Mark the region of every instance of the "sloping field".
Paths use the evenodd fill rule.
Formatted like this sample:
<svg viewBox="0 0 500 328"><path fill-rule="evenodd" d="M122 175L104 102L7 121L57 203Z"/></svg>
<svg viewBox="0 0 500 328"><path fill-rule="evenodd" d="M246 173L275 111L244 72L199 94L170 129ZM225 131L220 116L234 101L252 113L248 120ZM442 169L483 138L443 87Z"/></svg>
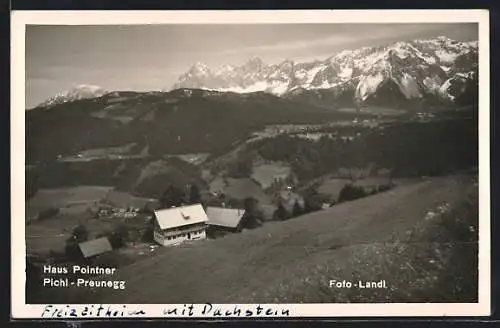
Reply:
<svg viewBox="0 0 500 328"><path fill-rule="evenodd" d="M242 178L238 179L234 178L228 178L224 181L225 180L219 177L211 182L209 187L211 192L222 191L227 195L233 198L238 199L244 199L248 197L252 197L258 200L262 204L270 204L271 200L269 196L264 193L261 186L250 178Z"/></svg>
<svg viewBox="0 0 500 328"><path fill-rule="evenodd" d="M44 302L57 303L200 303L204 302L223 303L401 302L477 302L477 188L472 181L472 176L464 176L431 179L398 188L356 201L343 203L329 209L282 222L267 223L261 228L215 240L207 240L172 248L157 249L154 256L122 268L111 279L127 281L127 287L124 291L109 289L89 290L59 289L56 295L43 291ZM387 289L329 289L328 281L332 279L353 281L386 280Z"/></svg>
<svg viewBox="0 0 500 328"><path fill-rule="evenodd" d="M284 179L290 174L291 170L290 166L281 165L278 163L270 163L266 164L262 164L254 167L253 168L252 178L260 184L263 189L270 187L273 182L275 178L279 178Z"/></svg>
<svg viewBox="0 0 500 328"><path fill-rule="evenodd" d="M27 219L35 219L40 212L48 208L54 207L60 209L61 214L70 215L74 215L83 213L89 208L102 199L113 187L101 186L81 186L77 187L73 187L49 189L40 189L35 196L26 202L26 215Z"/></svg>
<svg viewBox="0 0 500 328"><path fill-rule="evenodd" d="M52 189L40 189L35 196L28 201L28 206L61 206L78 203L89 203L98 201L106 195L114 187L100 186L81 186L77 187L73 187Z"/></svg>
<svg viewBox="0 0 500 328"><path fill-rule="evenodd" d="M116 206L124 208L128 207L132 207L141 208L150 203L154 203L158 201L155 199L149 198L137 197L125 192L114 190L110 190L104 199L109 202Z"/></svg>

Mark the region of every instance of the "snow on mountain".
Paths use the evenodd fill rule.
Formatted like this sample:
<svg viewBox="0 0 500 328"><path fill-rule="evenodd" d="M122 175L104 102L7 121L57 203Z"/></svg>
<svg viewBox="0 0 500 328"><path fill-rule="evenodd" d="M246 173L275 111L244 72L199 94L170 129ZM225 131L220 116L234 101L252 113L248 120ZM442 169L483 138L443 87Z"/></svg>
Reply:
<svg viewBox="0 0 500 328"><path fill-rule="evenodd" d="M227 64L225 64L216 74L218 75L231 74L235 69L235 67L231 65Z"/></svg>
<svg viewBox="0 0 500 328"><path fill-rule="evenodd" d="M456 58L458 55L457 53L449 52L447 52L443 50L436 50L435 55L439 58L440 62L445 63L453 63L453 62Z"/></svg>
<svg viewBox="0 0 500 328"><path fill-rule="evenodd" d="M450 100L454 100L455 96L450 93L449 90L451 88L452 84L452 79L447 79L439 89L439 93L442 97Z"/></svg>
<svg viewBox="0 0 500 328"><path fill-rule="evenodd" d="M448 79L442 84L438 90L438 94L443 98L453 101L458 97L463 94L469 89L476 87L477 81L477 73L473 71L468 73L457 73Z"/></svg>
<svg viewBox="0 0 500 328"><path fill-rule="evenodd" d="M196 62L179 78L172 88L163 89L164 91L183 88L201 89L225 92L247 93L261 91L281 96L296 96L319 97L330 102L338 100L342 103L352 102L360 104L374 101L379 102L388 97L403 100L421 99L431 95L451 102L464 93L473 95L473 88L477 88L478 56L478 41L461 42L442 36L437 38L428 40L400 41L385 45L340 51L325 59L308 62L298 62L288 59L276 64L266 64L258 57L253 57L240 66L224 64L219 70L212 70L205 63ZM91 85L80 85L51 97L38 106L48 106L81 99L99 97L109 92L99 87ZM322 90L318 93L307 93L314 90Z"/></svg>
<svg viewBox="0 0 500 328"><path fill-rule="evenodd" d="M109 92L99 86L91 85L79 85L67 90L59 93L51 97L39 105L39 107L48 107L54 105L77 100L84 99L94 98L99 97L104 95Z"/></svg>
<svg viewBox="0 0 500 328"><path fill-rule="evenodd" d="M407 73L403 73L403 75L399 82L401 82L397 85L400 86L401 91L407 99L409 99L418 98L422 96L420 92L419 87L417 84L416 80Z"/></svg>
<svg viewBox="0 0 500 328"><path fill-rule="evenodd" d="M360 100L362 101L366 100L366 99L369 95L374 93L382 82L383 82L385 77L380 73L378 73L374 75L368 75L363 77L357 87L355 93Z"/></svg>
<svg viewBox="0 0 500 328"><path fill-rule="evenodd" d="M375 47L367 47L351 50L344 50L335 54L324 60L318 60L311 62L297 63L289 59L274 65L265 64L259 57L254 57L241 66L226 65L216 72L212 72L206 65L197 63L185 74L181 76L173 88L195 88L242 93L260 91L271 93L279 96L292 92L297 94L305 90L332 90L340 94L345 92L347 88L353 87L354 101L365 102L377 94L378 90L387 86L400 92L401 96L407 99L418 99L430 94L439 95L445 99L453 99L446 93L450 86L444 85L452 79L456 85L465 78L455 75L459 73L468 74L477 70L477 41L461 42L442 36L435 39L425 40L402 41Z"/></svg>
<svg viewBox="0 0 500 328"><path fill-rule="evenodd" d="M442 81L443 82L440 78L436 76L432 77L427 76L422 81L424 85L431 94L436 94L441 86Z"/></svg>

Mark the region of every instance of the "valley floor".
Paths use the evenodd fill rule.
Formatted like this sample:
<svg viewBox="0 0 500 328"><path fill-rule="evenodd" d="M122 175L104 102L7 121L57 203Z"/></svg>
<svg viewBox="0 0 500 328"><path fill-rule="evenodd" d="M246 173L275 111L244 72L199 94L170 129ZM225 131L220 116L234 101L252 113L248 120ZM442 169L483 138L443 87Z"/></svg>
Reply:
<svg viewBox="0 0 500 328"><path fill-rule="evenodd" d="M281 222L271 222L258 229L247 231L215 240L207 240L175 247L158 249L154 255L119 269L115 275L100 278L126 281L126 290L72 288L47 290L32 299L32 303L117 303L121 304L168 303L290 303L345 302L477 302L477 238L478 216L477 187L469 174L449 177L426 179L420 182L401 186L387 192L362 199L337 205L328 209ZM330 288L329 280L358 282L385 280L387 288L376 289L344 288Z"/></svg>

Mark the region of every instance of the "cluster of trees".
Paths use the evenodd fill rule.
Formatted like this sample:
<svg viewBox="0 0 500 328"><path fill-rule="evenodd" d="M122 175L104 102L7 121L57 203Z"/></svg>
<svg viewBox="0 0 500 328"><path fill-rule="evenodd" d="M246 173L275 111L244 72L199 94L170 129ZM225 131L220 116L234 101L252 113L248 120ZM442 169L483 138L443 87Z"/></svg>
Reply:
<svg viewBox="0 0 500 328"><path fill-rule="evenodd" d="M130 234L129 229L123 224L119 224L113 231L102 233L96 236L98 238L103 237L107 237L113 249L123 248L121 247L125 246L127 240Z"/></svg>
<svg viewBox="0 0 500 328"><path fill-rule="evenodd" d="M293 213L290 213L285 207L282 202L279 202L277 207L273 214L273 220L283 221L303 214L303 209L298 202L295 202L293 210Z"/></svg>
<svg viewBox="0 0 500 328"><path fill-rule="evenodd" d="M147 220L146 225L146 227L144 233L142 237L142 241L147 242L153 241L154 239L154 220L152 216Z"/></svg>
<svg viewBox="0 0 500 328"><path fill-rule="evenodd" d="M236 161L229 163L227 170L227 176L234 178L243 178L250 177L252 173L253 167L253 152L248 152L244 153L239 153Z"/></svg>
<svg viewBox="0 0 500 328"><path fill-rule="evenodd" d="M303 192L303 207L298 200L295 201L293 207L288 211L281 201L278 204L278 206L274 213L273 218L275 220L281 220L281 221L296 217L313 212L323 209L322 208L323 203L326 202L326 196L319 194L315 187L310 187Z"/></svg>
<svg viewBox="0 0 500 328"><path fill-rule="evenodd" d="M243 200L243 207L245 211L241 221L241 228L248 229L254 229L262 226L264 219L262 210L259 207L259 202L256 198L248 197Z"/></svg>
<svg viewBox="0 0 500 328"><path fill-rule="evenodd" d="M85 225L80 224L74 228L70 237L66 241L65 250L65 254L68 259L74 261L78 261L82 259L82 255L79 246L79 244L88 240L89 234L88 230Z"/></svg>
<svg viewBox="0 0 500 328"><path fill-rule="evenodd" d="M328 201L328 197L325 195L321 194L317 191L316 186L312 186L308 188L303 192L304 204L304 208L303 210L304 214L305 214L317 211L322 209L323 203L329 202Z"/></svg>
<svg viewBox="0 0 500 328"><path fill-rule="evenodd" d="M163 208L177 207L177 206L193 204L201 203L202 201L201 193L199 187L195 184L191 184L187 190L180 188L175 185L171 184L165 190L162 194L159 200L160 206Z"/></svg>
<svg viewBox="0 0 500 328"><path fill-rule="evenodd" d="M338 199L338 203L342 202L349 201L365 197L369 195L369 193L363 187L357 186L350 184L346 184L342 189L339 194Z"/></svg>
<svg viewBox="0 0 500 328"><path fill-rule="evenodd" d="M361 198L378 193L387 191L393 187L389 184L385 185L382 185L375 187L370 190L368 190L361 186L357 186L350 184L346 184L342 189L339 194L338 199L338 203L355 200Z"/></svg>
<svg viewBox="0 0 500 328"><path fill-rule="evenodd" d="M273 215L273 219L276 220L282 221L297 217L306 214L320 210L321 208L310 203L306 202L304 207L300 205L299 201L295 201L291 211L287 210L283 204L283 203L279 202L276 210Z"/></svg>

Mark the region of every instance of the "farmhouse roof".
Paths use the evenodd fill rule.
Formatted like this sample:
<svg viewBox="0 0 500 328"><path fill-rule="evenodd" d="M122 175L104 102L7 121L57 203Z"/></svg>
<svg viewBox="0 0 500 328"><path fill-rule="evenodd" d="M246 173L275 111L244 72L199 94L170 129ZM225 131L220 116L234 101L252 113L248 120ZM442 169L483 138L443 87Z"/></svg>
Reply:
<svg viewBox="0 0 500 328"><path fill-rule="evenodd" d="M112 250L112 247L109 241L106 237L96 239L79 243L79 247L84 257L87 258L95 256Z"/></svg>
<svg viewBox="0 0 500 328"><path fill-rule="evenodd" d="M194 205L175 207L166 209L154 210L155 217L159 225L162 230L183 226L193 224L200 223L208 221L208 218L201 204L194 204Z"/></svg>
<svg viewBox="0 0 500 328"><path fill-rule="evenodd" d="M232 228L236 228L240 222L245 211L246 210L240 209L227 208L217 207L207 207L208 223L209 225L222 226Z"/></svg>

